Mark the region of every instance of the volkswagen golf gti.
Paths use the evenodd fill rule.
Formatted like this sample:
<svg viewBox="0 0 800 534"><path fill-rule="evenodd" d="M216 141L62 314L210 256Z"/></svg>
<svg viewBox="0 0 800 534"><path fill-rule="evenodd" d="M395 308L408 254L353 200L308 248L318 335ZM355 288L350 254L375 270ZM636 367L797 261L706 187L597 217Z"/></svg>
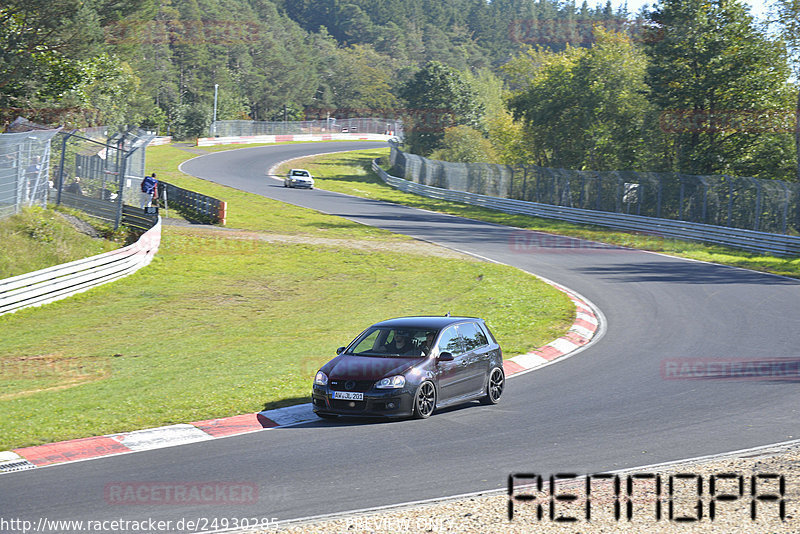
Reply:
<svg viewBox="0 0 800 534"><path fill-rule="evenodd" d="M337 349L337 356L320 368L314 379L312 393L313 410L321 418L332 418L338 416L402 417L428 418L436 409L475 400L488 404L497 404L505 386L501 348L483 320L478 318L441 316L416 316L390 319L376 323L357 336L348 346Z"/></svg>

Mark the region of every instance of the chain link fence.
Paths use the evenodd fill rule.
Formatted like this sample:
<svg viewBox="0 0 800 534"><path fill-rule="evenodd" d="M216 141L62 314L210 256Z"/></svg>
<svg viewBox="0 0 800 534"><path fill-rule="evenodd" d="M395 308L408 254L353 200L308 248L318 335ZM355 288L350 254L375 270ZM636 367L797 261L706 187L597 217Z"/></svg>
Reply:
<svg viewBox="0 0 800 534"><path fill-rule="evenodd" d="M156 134L137 129L116 132L105 128L93 128L60 134L57 150L59 159L55 186L57 203L85 211L118 227L122 219L124 205L140 207L142 203L141 182L145 174L146 157L145 148Z"/></svg>
<svg viewBox="0 0 800 534"><path fill-rule="evenodd" d="M456 163L437 161L403 152L392 142L391 163L398 174L407 180L440 188L553 205L676 220L774 233L798 235L800 231L800 184L784 181L722 175L698 176L684 174L625 171L583 171L538 167L534 165L503 165L479 163Z"/></svg>
<svg viewBox="0 0 800 534"><path fill-rule="evenodd" d="M336 118L302 121L264 121L226 120L213 122L210 129L211 135L216 137L266 135L284 135L334 133L368 133L400 136L402 132L401 121L396 119L378 118Z"/></svg>
<svg viewBox="0 0 800 534"><path fill-rule="evenodd" d="M0 134L0 219L19 212L24 207L37 206L46 206L49 192L53 186L51 179L51 140L61 129L52 129L48 130L33 130L24 132Z"/></svg>

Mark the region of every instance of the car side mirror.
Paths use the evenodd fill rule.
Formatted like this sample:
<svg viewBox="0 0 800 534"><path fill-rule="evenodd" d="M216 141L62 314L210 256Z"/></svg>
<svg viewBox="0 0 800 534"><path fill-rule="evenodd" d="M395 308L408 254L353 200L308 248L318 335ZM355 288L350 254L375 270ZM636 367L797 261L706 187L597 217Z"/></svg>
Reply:
<svg viewBox="0 0 800 534"><path fill-rule="evenodd" d="M443 352L441 353L440 353L437 359L437 361L453 361L454 359L453 355L451 353L447 352Z"/></svg>
<svg viewBox="0 0 800 534"><path fill-rule="evenodd" d="M339 347L336 349L336 353L337 355L342 353L343 351L344 353L345 348L343 345L342 347Z"/></svg>

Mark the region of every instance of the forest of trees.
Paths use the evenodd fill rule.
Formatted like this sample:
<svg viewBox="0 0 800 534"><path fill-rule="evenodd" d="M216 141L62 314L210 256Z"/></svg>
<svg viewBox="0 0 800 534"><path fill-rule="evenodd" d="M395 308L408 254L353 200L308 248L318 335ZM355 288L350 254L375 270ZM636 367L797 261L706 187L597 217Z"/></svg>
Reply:
<svg viewBox="0 0 800 534"><path fill-rule="evenodd" d="M208 134L215 86L219 85L218 119L298 120L342 112L376 116L389 111L407 117L408 147L417 153L450 160L540 164L545 166L601 170L625 169L731 174L797 180L800 135L796 126L799 95L796 81L800 68L797 53L800 14L794 0L774 0L772 31L753 20L742 0L661 0L639 14L612 8L610 3L592 5L552 0L136 0L5 0L0 8L0 119L5 124L19 116L41 123L72 127L131 124L183 139ZM442 110L435 129L415 122L414 110Z"/></svg>

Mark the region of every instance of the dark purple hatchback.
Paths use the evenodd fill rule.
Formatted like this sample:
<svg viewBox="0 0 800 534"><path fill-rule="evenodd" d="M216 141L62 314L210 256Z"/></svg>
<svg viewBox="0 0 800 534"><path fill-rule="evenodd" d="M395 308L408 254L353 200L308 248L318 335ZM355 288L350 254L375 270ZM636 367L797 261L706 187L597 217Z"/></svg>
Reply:
<svg viewBox="0 0 800 534"><path fill-rule="evenodd" d="M391 319L377 323L367 329L348 345L337 350L338 356L323 366L315 376L312 393L313 410L319 417L328 418L337 416L406 417L428 418L435 409L475 400L491 405L498 402L505 386L502 351L483 319L466 317L417 316Z"/></svg>

